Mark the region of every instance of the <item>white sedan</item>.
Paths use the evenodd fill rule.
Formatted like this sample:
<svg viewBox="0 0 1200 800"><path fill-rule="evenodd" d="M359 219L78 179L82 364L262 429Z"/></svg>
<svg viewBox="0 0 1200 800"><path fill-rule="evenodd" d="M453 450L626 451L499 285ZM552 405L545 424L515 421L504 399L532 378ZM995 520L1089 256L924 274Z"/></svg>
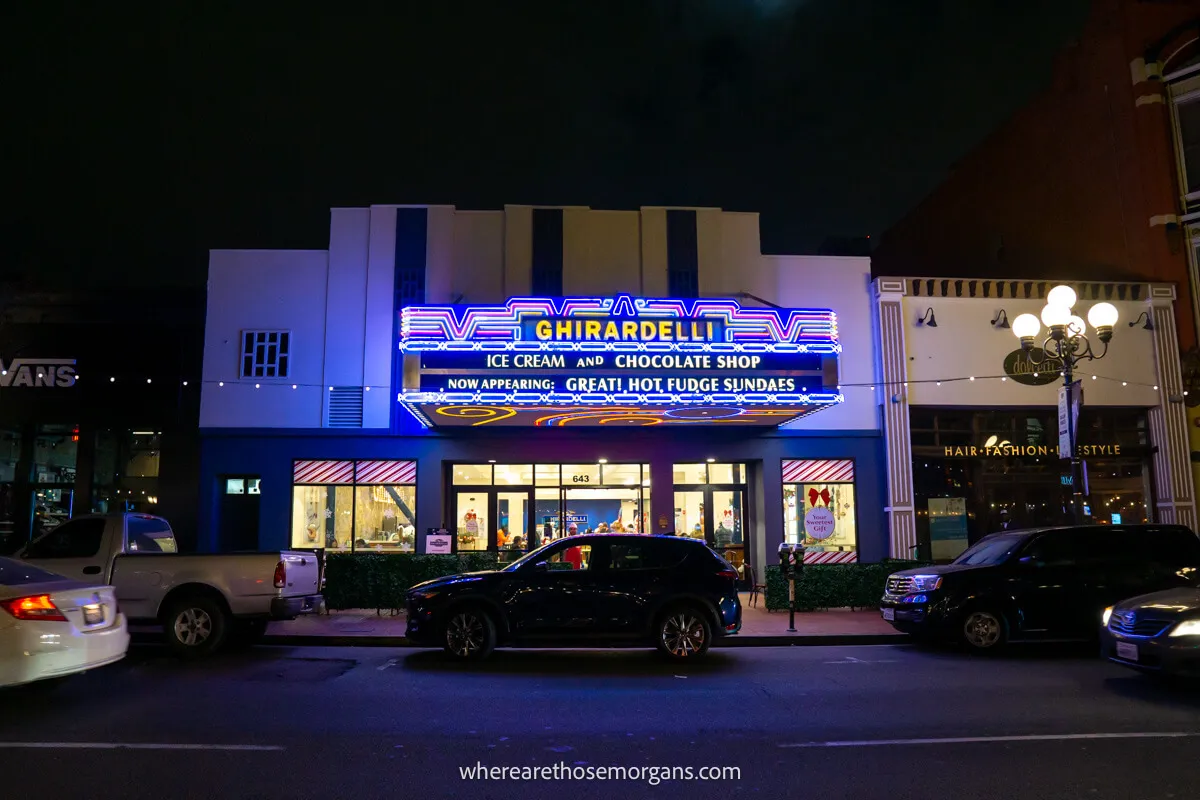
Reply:
<svg viewBox="0 0 1200 800"><path fill-rule="evenodd" d="M0 557L0 687L68 676L116 662L125 656L130 638L125 617L119 610L113 588L76 581L15 560Z"/></svg>

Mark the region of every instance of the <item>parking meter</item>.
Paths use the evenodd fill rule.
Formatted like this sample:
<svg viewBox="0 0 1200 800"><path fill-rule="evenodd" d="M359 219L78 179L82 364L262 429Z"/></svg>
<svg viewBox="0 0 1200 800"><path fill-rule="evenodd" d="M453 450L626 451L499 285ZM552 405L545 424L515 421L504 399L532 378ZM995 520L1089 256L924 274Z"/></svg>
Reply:
<svg viewBox="0 0 1200 800"><path fill-rule="evenodd" d="M803 553L803 548L786 542L779 546L780 567L783 577L788 581L789 597L789 632L795 632L795 582L799 575L802 567Z"/></svg>

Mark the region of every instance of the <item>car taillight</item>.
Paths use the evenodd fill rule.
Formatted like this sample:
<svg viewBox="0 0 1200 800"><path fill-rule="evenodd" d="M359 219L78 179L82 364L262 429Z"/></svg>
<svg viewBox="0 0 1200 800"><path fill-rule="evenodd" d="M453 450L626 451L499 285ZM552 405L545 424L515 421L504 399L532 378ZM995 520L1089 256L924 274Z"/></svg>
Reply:
<svg viewBox="0 0 1200 800"><path fill-rule="evenodd" d="M277 564L274 573L274 588L284 588L286 584L286 569L284 561L280 560Z"/></svg>
<svg viewBox="0 0 1200 800"><path fill-rule="evenodd" d="M737 571L733 569L726 569L719 572L718 575L721 577L728 578L736 581L739 577Z"/></svg>
<svg viewBox="0 0 1200 800"><path fill-rule="evenodd" d="M10 614L17 619L29 621L67 621L66 618L53 602L50 595L37 595L3 600L0 604Z"/></svg>

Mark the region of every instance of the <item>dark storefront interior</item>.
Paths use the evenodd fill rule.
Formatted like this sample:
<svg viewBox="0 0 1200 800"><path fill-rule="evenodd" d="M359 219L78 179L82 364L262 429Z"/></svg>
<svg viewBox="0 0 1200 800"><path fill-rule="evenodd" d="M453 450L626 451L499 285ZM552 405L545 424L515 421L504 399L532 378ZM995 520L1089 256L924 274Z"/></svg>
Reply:
<svg viewBox="0 0 1200 800"><path fill-rule="evenodd" d="M5 304L0 343L0 553L11 553L35 535L80 514L137 511L166 515L185 546L194 539L198 440L199 361L202 349L203 295L199 294L125 294L118 296L23 295ZM37 371L60 368L39 363L52 360L71 362L72 378L38 385ZM22 370L32 371L34 384L19 379Z"/></svg>
<svg viewBox="0 0 1200 800"><path fill-rule="evenodd" d="M1054 409L973 410L914 408L912 412L913 469L919 555L940 560L949 559L982 536L999 530L1071 523L1072 480L1069 462L1058 458L1057 418ZM1145 411L1138 409L1084 408L1078 438L1085 470L1085 522L1092 524L1131 524L1152 520L1151 446Z"/></svg>

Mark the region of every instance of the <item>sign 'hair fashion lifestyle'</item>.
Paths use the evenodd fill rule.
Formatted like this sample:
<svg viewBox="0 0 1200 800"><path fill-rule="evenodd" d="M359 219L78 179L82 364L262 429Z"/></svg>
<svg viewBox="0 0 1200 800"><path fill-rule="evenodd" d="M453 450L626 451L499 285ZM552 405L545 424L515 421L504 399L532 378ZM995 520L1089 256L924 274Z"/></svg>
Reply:
<svg viewBox="0 0 1200 800"><path fill-rule="evenodd" d="M405 357L404 388L397 399L407 407L420 406L419 420L446 405L561 408L565 406L617 408L660 415L649 423L671 422L748 421L747 408L794 409L793 413L759 413L759 421L775 424L843 401L837 377L838 342L836 314L830 309L787 309L744 307L732 299L653 299L619 295L608 298L515 298L496 306L419 306L402 309L399 348ZM695 414L671 415L686 406ZM712 406L713 413L696 409Z"/></svg>

